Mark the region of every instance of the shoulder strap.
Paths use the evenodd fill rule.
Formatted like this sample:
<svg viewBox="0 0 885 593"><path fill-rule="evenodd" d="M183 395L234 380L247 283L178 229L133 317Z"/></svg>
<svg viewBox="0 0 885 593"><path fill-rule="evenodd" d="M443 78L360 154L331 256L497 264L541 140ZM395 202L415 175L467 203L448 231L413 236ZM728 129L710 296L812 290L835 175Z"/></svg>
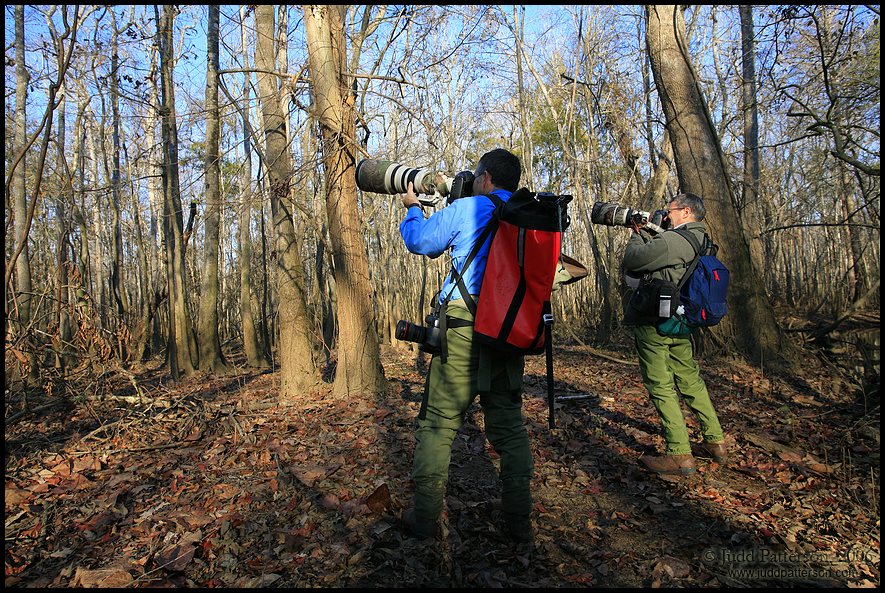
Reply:
<svg viewBox="0 0 885 593"><path fill-rule="evenodd" d="M683 228L673 229L673 230L688 241L691 245L696 255L701 255L702 249L700 244L692 232L688 230Z"/></svg>
<svg viewBox="0 0 885 593"><path fill-rule="evenodd" d="M504 201L499 197L493 194L489 194L484 196L489 198L496 207L496 211L473 246L460 272L455 270L453 265L452 276L453 280L472 315L476 315L477 304L467 290L466 286L463 281L464 274L489 236L497 227L498 218L497 213L498 209L504 205ZM446 298L446 302L448 301L451 293Z"/></svg>
<svg viewBox="0 0 885 593"><path fill-rule="evenodd" d="M696 268L702 254L702 249L700 244L692 232L682 228L673 230L688 241L692 248L695 254L695 256L688 268L683 275L678 284L676 289L678 293L688 279L689 279Z"/></svg>

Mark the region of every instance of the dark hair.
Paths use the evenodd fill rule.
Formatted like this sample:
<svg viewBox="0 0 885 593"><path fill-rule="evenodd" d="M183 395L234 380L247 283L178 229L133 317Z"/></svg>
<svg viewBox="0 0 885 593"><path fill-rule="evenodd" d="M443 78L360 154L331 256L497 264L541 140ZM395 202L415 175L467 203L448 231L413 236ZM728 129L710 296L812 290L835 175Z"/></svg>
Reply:
<svg viewBox="0 0 885 593"><path fill-rule="evenodd" d="M686 207L690 208L694 216L695 220L700 221L704 220L706 212L702 198L692 193L681 193L672 198L671 202L675 202L678 207Z"/></svg>
<svg viewBox="0 0 885 593"><path fill-rule="evenodd" d="M518 189L521 173L521 165L518 157L510 152L502 148L498 148L484 154L479 161L477 168L480 172L487 171L493 184L506 190L514 192Z"/></svg>

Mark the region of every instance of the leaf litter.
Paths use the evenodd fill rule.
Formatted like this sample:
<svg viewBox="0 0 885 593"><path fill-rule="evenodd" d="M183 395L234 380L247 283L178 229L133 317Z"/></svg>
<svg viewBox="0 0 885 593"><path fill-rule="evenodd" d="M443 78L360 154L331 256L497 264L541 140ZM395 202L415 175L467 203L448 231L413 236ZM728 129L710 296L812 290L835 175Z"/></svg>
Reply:
<svg viewBox="0 0 885 593"><path fill-rule="evenodd" d="M268 372L196 379L166 386L159 363L133 371L149 397L137 404L89 398L7 425L5 495L6 585L22 587L566 587L879 586L879 411L864 414L848 390L829 391L834 379L824 370L808 372L801 381L771 377L735 361L700 364L733 450L726 465L699 459L699 472L691 478L651 476L638 466L639 456L662 448L659 424L630 353L621 359L583 347L568 347L556 352L556 429L548 430L544 357L527 358L524 405L535 461L533 486L535 546L514 546L501 530L497 455L483 436L481 409L472 407L454 443L446 509L441 520L441 538L427 543L404 535L399 517L413 495L409 476L423 377L411 352L385 348L383 359L390 388L385 396L342 400L323 388L282 405L277 399L278 377ZM106 392L126 395L133 381L122 376ZM689 430L697 437L697 422L689 418Z"/></svg>

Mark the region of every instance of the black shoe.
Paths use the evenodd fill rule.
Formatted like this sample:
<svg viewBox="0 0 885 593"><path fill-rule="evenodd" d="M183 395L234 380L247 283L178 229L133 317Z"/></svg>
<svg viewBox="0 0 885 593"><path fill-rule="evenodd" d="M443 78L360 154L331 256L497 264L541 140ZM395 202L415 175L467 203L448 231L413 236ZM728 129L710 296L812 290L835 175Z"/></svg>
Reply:
<svg viewBox="0 0 885 593"><path fill-rule="evenodd" d="M519 544L525 544L532 543L533 539L533 532L531 520L528 516L504 515L505 531L513 541Z"/></svg>
<svg viewBox="0 0 885 593"><path fill-rule="evenodd" d="M402 518L406 532L412 536L421 539L428 539L436 537L437 533L437 523L424 520L420 520L416 517L414 508L409 508L404 513Z"/></svg>

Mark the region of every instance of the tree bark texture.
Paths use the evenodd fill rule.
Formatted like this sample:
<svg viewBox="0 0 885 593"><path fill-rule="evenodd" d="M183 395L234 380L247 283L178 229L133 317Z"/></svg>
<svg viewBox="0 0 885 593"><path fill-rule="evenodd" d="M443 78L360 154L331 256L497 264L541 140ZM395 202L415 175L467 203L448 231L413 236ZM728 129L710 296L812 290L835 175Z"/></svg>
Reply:
<svg viewBox="0 0 885 593"><path fill-rule="evenodd" d="M242 190L238 224L238 257L240 266L239 285L239 307L242 326L243 346L247 364L253 367L264 368L268 366L263 346L260 342L257 329L254 321L256 305L253 295L252 272L252 251L251 226L253 193L252 168L252 146L250 138L250 126L248 120L248 112L244 112L242 123L244 163L241 172L241 186ZM240 6L242 57L245 64L249 63L245 22L246 6ZM244 103L248 105L250 101L251 74L244 75L243 90Z"/></svg>
<svg viewBox="0 0 885 593"><path fill-rule="evenodd" d="M315 116L319 122L323 140L323 161L326 174L326 199L334 274L338 293L338 361L334 389L336 395L343 396L362 393L382 394L386 385L380 359L380 353L364 239L366 235L360 219L356 196L355 168L357 153L354 101L346 71L345 18L347 7L342 5L312 5L304 7L309 64Z"/></svg>
<svg viewBox="0 0 885 593"><path fill-rule="evenodd" d="M752 5L740 5L742 64L742 103L744 144L743 155L743 177L741 207L740 212L745 232L748 238L753 265L761 272L764 268L764 260L762 239L758 231L761 223L756 213L766 210L757 204L760 199L760 172L758 110L755 64L756 48Z"/></svg>
<svg viewBox="0 0 885 593"><path fill-rule="evenodd" d="M25 334L30 334L28 327L31 321L32 284L30 259L28 243L28 211L25 168L26 161L24 154L12 174L11 195L13 203L15 247L18 257L15 262L15 289L13 301L13 310L7 313L4 320L4 336L8 330L6 320L11 316L17 320L17 330ZM24 5L15 5L15 14L16 95L14 121L16 153L25 150L27 136L26 107L28 86L30 79L25 63ZM27 346L30 368L28 374L31 379L37 378L37 360L32 346ZM7 307L10 300L5 298L4 302ZM4 282L4 293L8 284Z"/></svg>
<svg viewBox="0 0 885 593"><path fill-rule="evenodd" d="M277 77L268 73L276 70L274 44L275 34L273 5L257 5L255 12L256 44L255 61L263 121L267 181L270 193L279 288L279 348L281 379L280 397L284 400L293 398L301 391L312 388L319 383L313 339L313 330L310 324L304 289L304 264L288 200L292 174L291 160L286 142L285 123L279 100L280 86Z"/></svg>
<svg viewBox="0 0 885 593"><path fill-rule="evenodd" d="M200 369L212 372L225 372L229 370L221 350L218 327L219 269L219 229L221 218L220 160L220 113L218 101L219 37L219 5L208 5L209 14L207 38L207 74L205 99L207 115L206 120L205 164L204 169L206 181L205 190L205 228L203 256L204 260L201 297L198 321L198 336Z"/></svg>
<svg viewBox="0 0 885 593"><path fill-rule="evenodd" d="M740 349L755 360L770 362L788 362L788 346L776 321L773 310L753 265L748 242L742 230L719 141L689 58L683 13L676 5L648 5L646 9L648 50L655 82L666 119L666 127L673 146L680 191L693 193L703 198L707 210L706 221L711 238L720 246L719 256L731 272L729 296L729 314L722 323L724 331L734 337Z"/></svg>
<svg viewBox="0 0 885 593"><path fill-rule="evenodd" d="M163 152L163 226L167 257L167 272L169 292L169 316L168 357L173 379L193 374L197 366L191 347L191 323L187 307L187 276L185 264L185 245L180 194L177 127L174 96L172 43L175 6L163 5L162 19L158 16L162 90L161 99L161 121Z"/></svg>

